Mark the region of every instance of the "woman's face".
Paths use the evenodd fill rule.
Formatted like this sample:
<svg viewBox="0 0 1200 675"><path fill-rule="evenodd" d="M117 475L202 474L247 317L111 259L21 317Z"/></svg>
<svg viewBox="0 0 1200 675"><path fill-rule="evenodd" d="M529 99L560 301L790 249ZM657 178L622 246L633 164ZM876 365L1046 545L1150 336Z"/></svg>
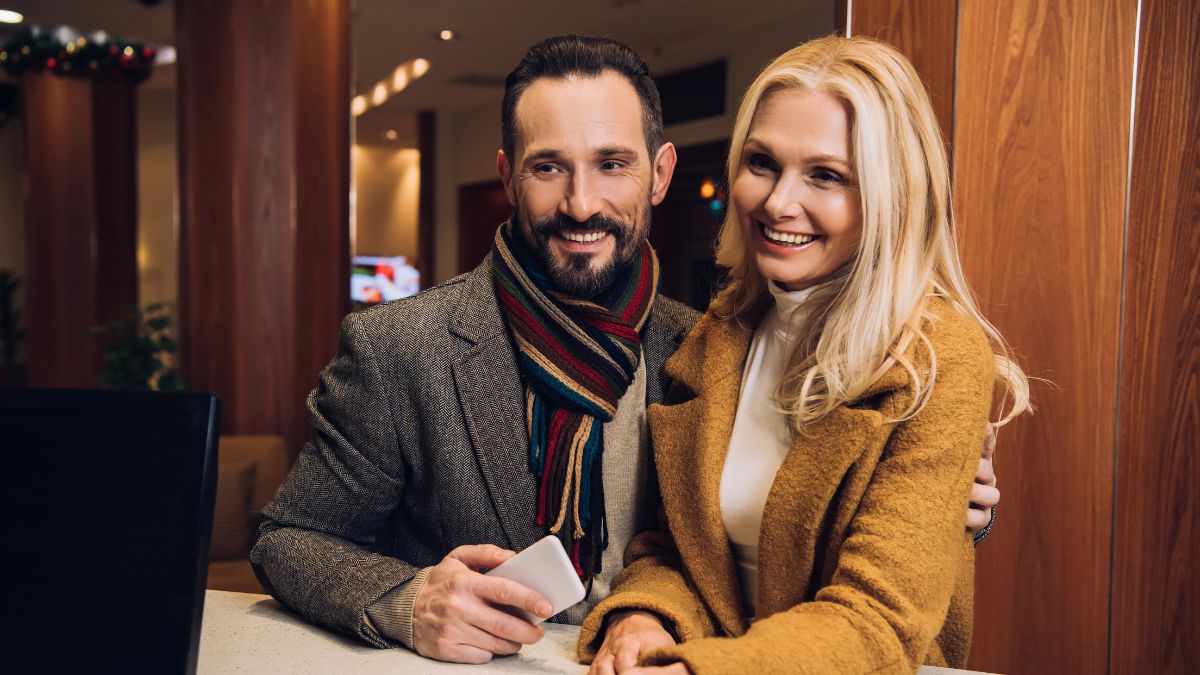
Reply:
<svg viewBox="0 0 1200 675"><path fill-rule="evenodd" d="M823 92L807 92L789 87L769 92L758 104L731 189L731 202L760 274L789 290L801 290L827 279L855 255L861 232L860 195L851 157L849 108L843 101Z"/></svg>

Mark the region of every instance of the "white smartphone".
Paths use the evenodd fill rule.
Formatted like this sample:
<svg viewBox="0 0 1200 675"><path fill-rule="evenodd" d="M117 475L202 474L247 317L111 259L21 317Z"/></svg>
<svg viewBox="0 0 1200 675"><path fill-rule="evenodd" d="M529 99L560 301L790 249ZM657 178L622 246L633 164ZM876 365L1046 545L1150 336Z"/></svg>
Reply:
<svg viewBox="0 0 1200 675"><path fill-rule="evenodd" d="M586 595L585 589L559 539L553 535L548 535L485 574L512 580L544 595L552 603L552 616L581 601ZM545 620L518 608L508 608L535 624Z"/></svg>

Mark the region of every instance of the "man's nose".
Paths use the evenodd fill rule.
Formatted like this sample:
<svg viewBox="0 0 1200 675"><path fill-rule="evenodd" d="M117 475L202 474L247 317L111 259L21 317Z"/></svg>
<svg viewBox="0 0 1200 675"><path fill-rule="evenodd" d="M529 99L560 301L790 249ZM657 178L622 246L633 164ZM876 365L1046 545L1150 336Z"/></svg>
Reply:
<svg viewBox="0 0 1200 675"><path fill-rule="evenodd" d="M767 215L776 222L795 219L803 213L802 199L805 188L803 181L797 178L781 177L776 183L764 206Z"/></svg>
<svg viewBox="0 0 1200 675"><path fill-rule="evenodd" d="M602 201L596 193L594 184L586 174L586 172L576 172L572 174L567 192L560 205L560 212L579 222L583 222L600 212Z"/></svg>

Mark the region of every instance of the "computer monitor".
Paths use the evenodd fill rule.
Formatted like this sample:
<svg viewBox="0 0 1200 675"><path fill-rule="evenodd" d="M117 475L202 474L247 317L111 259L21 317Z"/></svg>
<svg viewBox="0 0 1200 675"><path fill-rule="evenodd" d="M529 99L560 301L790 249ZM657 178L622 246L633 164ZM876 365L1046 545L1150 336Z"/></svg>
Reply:
<svg viewBox="0 0 1200 675"><path fill-rule="evenodd" d="M51 390L0 390L0 487L0 515L4 522L0 546L6 625L2 661L54 672L191 673L196 669L215 491L220 401L214 394Z"/></svg>

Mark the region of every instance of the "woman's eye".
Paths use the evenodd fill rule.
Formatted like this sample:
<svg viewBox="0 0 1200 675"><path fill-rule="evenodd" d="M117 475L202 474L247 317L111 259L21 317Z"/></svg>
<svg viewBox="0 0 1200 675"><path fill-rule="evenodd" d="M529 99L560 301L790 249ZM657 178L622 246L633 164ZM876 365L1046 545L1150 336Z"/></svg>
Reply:
<svg viewBox="0 0 1200 675"><path fill-rule="evenodd" d="M760 153L752 154L748 160L748 164L751 168L769 171L774 171L778 168L773 160L768 156Z"/></svg>
<svg viewBox="0 0 1200 675"><path fill-rule="evenodd" d="M836 172L826 169L816 169L812 174L813 178L819 182L838 184L844 183L844 180L842 176Z"/></svg>

